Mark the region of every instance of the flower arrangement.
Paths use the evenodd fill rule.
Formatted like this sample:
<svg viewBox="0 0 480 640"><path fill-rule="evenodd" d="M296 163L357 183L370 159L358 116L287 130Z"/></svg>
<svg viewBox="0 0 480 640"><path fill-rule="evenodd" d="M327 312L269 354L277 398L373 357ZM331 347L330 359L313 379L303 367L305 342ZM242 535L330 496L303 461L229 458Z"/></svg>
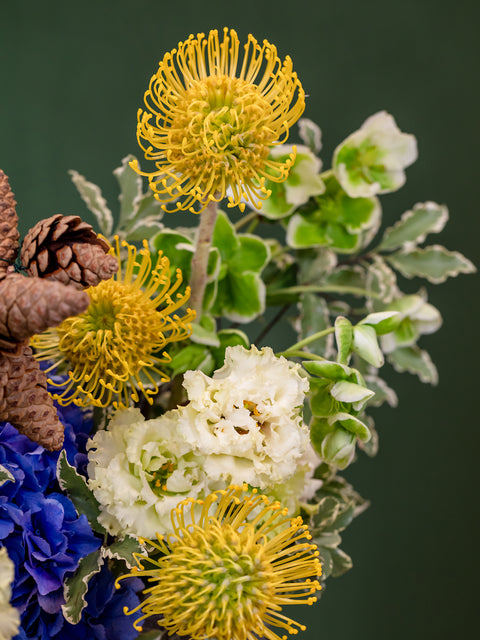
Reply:
<svg viewBox="0 0 480 640"><path fill-rule="evenodd" d="M77 216L56 215L37 223L19 246L16 206L6 175L0 177L0 638L160 640L167 634L197 640L278 640L305 628L289 605L315 603L328 580L352 568L351 558L340 548L340 534L368 505L340 473L361 455L376 455L378 438L370 409L386 403L394 407L398 398L380 374L384 360L432 385L438 380L435 365L418 340L441 327L441 313L427 301L426 289L404 294L405 279L419 277L433 284L476 269L465 256L436 244L423 246L428 234L441 232L448 219L447 207L429 201L415 205L379 236L382 220L380 196L404 186L406 168L418 157L415 136L401 132L392 116L380 110L336 147L330 169L322 170L320 128L303 115L306 94L288 56L282 62L274 45L249 37L242 51L234 30L191 36L163 58L151 80L138 116L137 138L144 157L128 156L114 172L120 186L120 211L116 221L99 188L73 170L72 180L98 224L98 233ZM264 342L278 326L294 339L281 353ZM192 227L178 227L173 211L191 211ZM285 143L297 126L300 144ZM154 163L153 170L140 169L144 161ZM229 212L218 209L223 200Z"/></svg>

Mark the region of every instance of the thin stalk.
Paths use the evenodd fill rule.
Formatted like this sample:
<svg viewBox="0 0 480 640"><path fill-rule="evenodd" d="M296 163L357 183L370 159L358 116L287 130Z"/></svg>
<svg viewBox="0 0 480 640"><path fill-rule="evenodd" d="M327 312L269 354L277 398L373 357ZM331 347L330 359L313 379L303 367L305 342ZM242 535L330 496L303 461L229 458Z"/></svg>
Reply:
<svg viewBox="0 0 480 640"><path fill-rule="evenodd" d="M252 211L246 215L242 216L233 226L234 226L235 230L238 230L244 226L257 218L259 214L258 213L257 211Z"/></svg>
<svg viewBox="0 0 480 640"><path fill-rule="evenodd" d="M291 352L296 351L316 340L332 333L336 330L333 326L313 334L298 342L293 345L284 351L276 355L290 356Z"/></svg>
<svg viewBox="0 0 480 640"><path fill-rule="evenodd" d="M202 308L204 295L207 282L207 273L209 254L212 238L218 210L218 202L211 200L200 215L200 221L194 254L192 258L191 269L191 275L189 284L191 289L191 296L189 301L189 305L196 313L196 323L200 320L202 313Z"/></svg>
<svg viewBox="0 0 480 640"><path fill-rule="evenodd" d="M342 285L299 285L276 290L274 291L275 295L280 294L291 294L311 292L340 293L358 295L373 298L380 299L380 295L376 293L357 287Z"/></svg>
<svg viewBox="0 0 480 640"><path fill-rule="evenodd" d="M322 361L326 359L321 356L302 350L297 350L289 349L283 352L277 353L277 355L282 355L286 357L292 357L301 358L305 360L320 360Z"/></svg>

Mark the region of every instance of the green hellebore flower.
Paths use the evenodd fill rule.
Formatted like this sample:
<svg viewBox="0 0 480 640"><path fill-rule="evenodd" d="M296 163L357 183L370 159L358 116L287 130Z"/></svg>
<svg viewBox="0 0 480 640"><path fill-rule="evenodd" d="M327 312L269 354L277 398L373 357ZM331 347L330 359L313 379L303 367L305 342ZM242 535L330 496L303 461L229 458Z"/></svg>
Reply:
<svg viewBox="0 0 480 640"><path fill-rule="evenodd" d="M384 111L380 111L366 120L360 128L345 139L335 150L332 163L334 173L344 190L353 198L362 197L371 197L376 194L396 191L404 184L406 179L404 169L415 161L417 157L417 145L415 136L401 132L392 116Z"/></svg>

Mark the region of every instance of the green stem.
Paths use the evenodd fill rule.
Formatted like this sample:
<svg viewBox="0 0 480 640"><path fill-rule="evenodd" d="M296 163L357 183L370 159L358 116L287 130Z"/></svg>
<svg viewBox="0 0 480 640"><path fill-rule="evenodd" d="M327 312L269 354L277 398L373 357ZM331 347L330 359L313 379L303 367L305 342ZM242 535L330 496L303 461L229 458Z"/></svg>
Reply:
<svg viewBox="0 0 480 640"><path fill-rule="evenodd" d="M275 290L273 294L290 294L314 292L336 293L340 293L358 295L376 299L380 299L380 295L378 294L361 288L344 285L299 285Z"/></svg>
<svg viewBox="0 0 480 640"><path fill-rule="evenodd" d="M237 231L251 221L255 220L255 218L259 215L257 211L251 211L251 212L244 216L233 225L235 229Z"/></svg>
<svg viewBox="0 0 480 640"><path fill-rule="evenodd" d="M199 323L202 313L203 300L207 281L207 273L209 253L218 210L218 202L211 200L200 215L200 221L194 254L192 258L190 282L191 294L189 305L196 313L196 317L195 321Z"/></svg>
<svg viewBox="0 0 480 640"><path fill-rule="evenodd" d="M293 357L302 358L306 360L320 360L324 361L326 359L321 356L306 351L300 350L295 350L290 348L285 351L275 354L286 357Z"/></svg>
<svg viewBox="0 0 480 640"><path fill-rule="evenodd" d="M323 179L329 178L330 176L334 175L333 169L329 169L319 174L319 177Z"/></svg>
<svg viewBox="0 0 480 640"><path fill-rule="evenodd" d="M321 338L334 332L336 328L332 327L328 328L313 334L298 342L279 354L280 355L286 356L291 354L291 352L296 351L316 340Z"/></svg>

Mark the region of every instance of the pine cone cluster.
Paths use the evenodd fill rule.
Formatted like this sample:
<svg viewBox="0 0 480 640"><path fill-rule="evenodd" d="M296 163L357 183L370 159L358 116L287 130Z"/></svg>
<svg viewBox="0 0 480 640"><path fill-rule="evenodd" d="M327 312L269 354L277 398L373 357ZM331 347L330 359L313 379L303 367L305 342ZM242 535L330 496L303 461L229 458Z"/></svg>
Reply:
<svg viewBox="0 0 480 640"><path fill-rule="evenodd" d="M47 379L33 355L28 343L31 336L59 324L68 317L84 312L89 304L89 297L83 289L97 284L103 279L107 279L119 268L116 259L108 253L108 244L96 236L91 226L81 221L80 217L56 215L39 223L27 234L20 252L21 265L32 277L26 277L15 272L14 264L19 250L18 218L15 209L16 203L6 175L0 169L0 420L9 422L32 440L51 450L61 449L63 442L63 427L47 389Z"/></svg>
<svg viewBox="0 0 480 640"><path fill-rule="evenodd" d="M83 222L79 216L64 216L57 214L36 224L27 234L21 247L20 258L22 266L30 275L59 281L67 285L71 285L79 289L95 286L102 280L110 278L118 269L118 264L115 257L107 254L109 250L108 244L97 236L90 224Z"/></svg>
<svg viewBox="0 0 480 640"><path fill-rule="evenodd" d="M18 219L15 208L16 204L14 197L9 185L8 179L4 172L0 169L0 268L0 276L6 273L8 266L14 262L17 256L18 250L19 231L17 230Z"/></svg>

